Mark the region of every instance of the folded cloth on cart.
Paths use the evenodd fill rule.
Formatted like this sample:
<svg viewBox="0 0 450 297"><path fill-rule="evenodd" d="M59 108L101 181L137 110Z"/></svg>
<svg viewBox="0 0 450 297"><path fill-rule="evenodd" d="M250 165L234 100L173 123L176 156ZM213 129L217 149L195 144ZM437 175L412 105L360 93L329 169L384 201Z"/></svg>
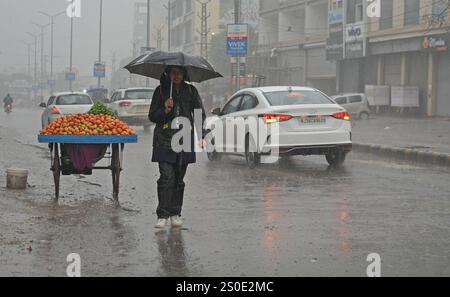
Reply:
<svg viewBox="0 0 450 297"><path fill-rule="evenodd" d="M107 145L89 144L65 144L64 146L65 154L69 157L73 164L73 167L76 171L81 172L92 169L98 161L99 162L105 155L107 149Z"/></svg>

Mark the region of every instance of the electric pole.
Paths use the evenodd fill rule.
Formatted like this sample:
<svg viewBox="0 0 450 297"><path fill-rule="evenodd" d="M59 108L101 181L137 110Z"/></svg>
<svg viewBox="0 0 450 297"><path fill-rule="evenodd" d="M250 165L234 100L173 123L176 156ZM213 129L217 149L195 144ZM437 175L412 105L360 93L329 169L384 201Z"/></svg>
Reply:
<svg viewBox="0 0 450 297"><path fill-rule="evenodd" d="M69 68L70 76L72 76L73 60L73 21L74 17L73 16L69 19L71 19L70 32L70 55ZM70 91L73 91L72 86L72 77L70 77L69 82L69 87Z"/></svg>
<svg viewBox="0 0 450 297"><path fill-rule="evenodd" d="M163 41L162 34L163 26L162 26L155 28L156 34L156 36L157 46L156 46L158 50L162 50L162 39Z"/></svg>
<svg viewBox="0 0 450 297"><path fill-rule="evenodd" d="M208 20L210 17L210 15L207 10L207 6L210 2L211 0L204 1L198 0L196 1L201 4L202 9L201 11L201 15L196 15L200 18L201 24L201 30L197 31L200 35L201 36L200 49L201 56L205 58L206 59L208 59L208 34L210 33L208 27Z"/></svg>
<svg viewBox="0 0 450 297"><path fill-rule="evenodd" d="M240 24L241 20L241 0L235 0L234 3L235 25L236 24ZM236 57L236 91L239 91L241 87L240 86L240 75L241 77L240 68L240 57L238 54Z"/></svg>
<svg viewBox="0 0 450 297"><path fill-rule="evenodd" d="M146 46L147 48L147 52L151 51L150 50L150 46L151 30L151 19L150 4L150 0L147 0L147 38ZM146 78L146 86L147 88L150 86L150 82L149 78Z"/></svg>
<svg viewBox="0 0 450 297"><path fill-rule="evenodd" d="M102 25L103 7L103 0L100 0L100 6L99 25L99 46L98 59L98 63L102 64ZM101 76L98 76L98 88L102 87L101 86Z"/></svg>
<svg viewBox="0 0 450 297"><path fill-rule="evenodd" d="M172 9L175 5L175 3L173 3L172 5L171 0L168 0L168 5L163 5L167 10L168 11L167 24L167 34L168 48L168 52L170 52L171 48L171 23Z"/></svg>

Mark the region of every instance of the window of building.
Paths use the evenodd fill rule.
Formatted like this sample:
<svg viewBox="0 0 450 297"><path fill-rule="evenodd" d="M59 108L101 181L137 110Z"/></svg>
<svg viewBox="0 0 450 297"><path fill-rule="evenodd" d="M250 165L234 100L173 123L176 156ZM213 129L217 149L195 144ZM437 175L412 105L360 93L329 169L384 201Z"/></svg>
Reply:
<svg viewBox="0 0 450 297"><path fill-rule="evenodd" d="M447 8L448 4L449 3L445 0L433 0L432 7L432 14L434 19L437 20L442 20L444 21L448 19L449 11Z"/></svg>
<svg viewBox="0 0 450 297"><path fill-rule="evenodd" d="M347 3L347 23L350 24L362 21L363 19L363 1L361 0L348 0Z"/></svg>
<svg viewBox="0 0 450 297"><path fill-rule="evenodd" d="M393 0L384 0L382 1L381 2L381 9L380 26L380 30L384 30L389 29L393 27Z"/></svg>
<svg viewBox="0 0 450 297"><path fill-rule="evenodd" d="M404 16L404 26L415 25L419 24L420 22L420 0L404 0L404 7L405 11Z"/></svg>
<svg viewBox="0 0 450 297"><path fill-rule="evenodd" d="M183 16L184 10L183 8L184 0L177 0L176 5L176 16L179 17Z"/></svg>
<svg viewBox="0 0 450 297"><path fill-rule="evenodd" d="M185 0L185 8L186 14L192 12L192 0Z"/></svg>

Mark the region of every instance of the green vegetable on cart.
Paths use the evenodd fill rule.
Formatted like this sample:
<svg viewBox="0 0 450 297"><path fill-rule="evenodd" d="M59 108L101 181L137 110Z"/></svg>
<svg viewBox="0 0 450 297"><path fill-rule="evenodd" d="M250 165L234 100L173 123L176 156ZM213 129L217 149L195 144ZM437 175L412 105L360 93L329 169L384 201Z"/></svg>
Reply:
<svg viewBox="0 0 450 297"><path fill-rule="evenodd" d="M105 105L105 104L101 102L98 102L94 104L94 105L88 113L88 114L99 115L108 115L112 116L117 117L117 114L113 112L113 110Z"/></svg>

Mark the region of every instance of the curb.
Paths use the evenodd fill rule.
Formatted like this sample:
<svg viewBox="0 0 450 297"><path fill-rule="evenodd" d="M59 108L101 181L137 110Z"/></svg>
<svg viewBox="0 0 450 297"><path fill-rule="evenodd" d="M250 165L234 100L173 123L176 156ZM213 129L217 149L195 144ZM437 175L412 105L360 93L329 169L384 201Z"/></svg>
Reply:
<svg viewBox="0 0 450 297"><path fill-rule="evenodd" d="M391 157L403 160L425 163L430 164L434 164L444 166L450 166L450 154L441 153L424 151L413 149L406 149L373 144L353 143L353 147L355 151L364 152L378 155Z"/></svg>

